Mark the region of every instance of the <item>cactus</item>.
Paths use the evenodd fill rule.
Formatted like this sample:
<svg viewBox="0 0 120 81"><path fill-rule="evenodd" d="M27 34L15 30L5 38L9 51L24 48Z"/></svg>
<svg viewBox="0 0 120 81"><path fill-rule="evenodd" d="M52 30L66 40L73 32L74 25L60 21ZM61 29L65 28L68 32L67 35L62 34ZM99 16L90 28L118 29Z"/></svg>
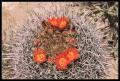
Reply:
<svg viewBox="0 0 120 81"><path fill-rule="evenodd" d="M60 3L54 2L50 3L39 3L40 7L37 9L32 10L28 11L29 15L28 20L29 21L22 25L11 25L20 27L20 30L12 29L11 30L10 44L8 45L11 47L11 51L8 54L10 55L6 57L10 58L12 60L10 64L13 70L12 71L12 76L9 76L6 78L11 79L104 79L107 75L106 71L107 67L107 61L106 63L107 57L107 53L101 46L101 38L104 36L96 30L96 23L89 15L93 13L90 11L86 11L81 15L78 9L72 9L72 6L70 6L74 3ZM66 71L59 71L55 68L56 66L51 63L48 63L46 62L42 64L35 63L33 60L33 48L34 50L33 40L36 36L36 38L39 36L40 32L44 31L43 27L42 26L42 21L46 20L51 17L62 17L60 16L65 16L69 18L70 18L71 22L70 23L70 30L73 28L75 28L76 34L73 35L73 37L75 37L77 42L76 46L80 52L80 57L76 61L72 63Z"/></svg>

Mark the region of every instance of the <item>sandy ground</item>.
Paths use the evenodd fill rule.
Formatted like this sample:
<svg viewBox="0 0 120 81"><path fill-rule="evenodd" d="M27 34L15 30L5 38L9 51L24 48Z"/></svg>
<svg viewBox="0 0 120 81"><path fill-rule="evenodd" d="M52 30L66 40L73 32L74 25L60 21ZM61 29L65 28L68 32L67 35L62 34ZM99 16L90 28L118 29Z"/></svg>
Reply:
<svg viewBox="0 0 120 81"><path fill-rule="evenodd" d="M18 2L8 2L10 3L6 2L3 2L2 5L2 41L5 41L2 43L5 43L9 41L9 33L10 35L9 30L9 25L11 24L15 24L13 25L18 24L22 24L27 21L26 18L27 20L27 15L29 15L25 12L27 12L27 10L38 8L39 8L39 4L38 6L39 3L30 3L20 2L22 3ZM112 59L109 61L111 65L110 68L109 70L108 68L109 73L109 77L106 78L110 79L117 79L118 77L117 70L118 70L116 65L117 65L115 61ZM14 26L13 27L14 29Z"/></svg>

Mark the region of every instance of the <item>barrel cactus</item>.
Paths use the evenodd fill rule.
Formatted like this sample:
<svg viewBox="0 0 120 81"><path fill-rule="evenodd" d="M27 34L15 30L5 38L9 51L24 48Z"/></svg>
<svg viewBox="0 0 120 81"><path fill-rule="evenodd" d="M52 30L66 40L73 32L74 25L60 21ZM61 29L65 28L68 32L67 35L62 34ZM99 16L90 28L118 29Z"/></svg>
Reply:
<svg viewBox="0 0 120 81"><path fill-rule="evenodd" d="M93 13L90 11L84 11L84 13L79 12L79 8L74 8L73 5L75 3L59 3L55 2L49 3L45 2L47 3L39 3L40 7L35 9L31 10L28 11L28 20L22 25L10 25L20 27L20 30L12 29L11 27L11 34L10 41L9 45L11 49L10 48L9 56L6 56L11 59L10 61L10 65L12 69L12 76L7 77L7 78L12 79L104 79L107 75L106 71L107 67L106 56L107 58L107 53L101 46L101 39L103 35L97 31L96 26L96 22L89 16ZM33 51L35 47L33 43L33 39L36 38L43 39L42 37L38 37L42 35L46 38L43 32L45 29L43 26L43 21L47 21L48 18L58 17L62 17L63 16L68 17L70 21L69 24L69 30L70 32L73 28L75 32L76 33L71 36L76 39L76 44L75 42L74 47L76 47L79 52L79 58L75 61L70 64L66 71L60 71L56 69L56 65L52 63L46 62L40 64L33 61ZM49 51L48 54L49 55L54 52L54 53L58 53L66 49L69 45L65 43L65 41L61 39L61 37L57 37L54 39L55 37L52 35L50 38L49 35L51 34L47 34L46 37L48 36L48 40L47 41L51 43L46 43L44 40L40 43L42 43L41 48L43 48L47 51ZM58 51L54 50L53 50L55 46L60 47ZM58 43L53 40L57 40L60 42ZM58 35L60 35L64 38L61 34L61 33ZM61 32L62 31L58 31L58 33ZM54 35L57 36L55 33ZM54 31L57 32L57 30Z"/></svg>

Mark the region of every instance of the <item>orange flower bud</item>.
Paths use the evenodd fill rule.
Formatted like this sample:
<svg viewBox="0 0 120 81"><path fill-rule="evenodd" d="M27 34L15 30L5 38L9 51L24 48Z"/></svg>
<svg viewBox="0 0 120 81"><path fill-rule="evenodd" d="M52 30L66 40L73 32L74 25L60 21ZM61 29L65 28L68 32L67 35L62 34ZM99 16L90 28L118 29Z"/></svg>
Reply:
<svg viewBox="0 0 120 81"><path fill-rule="evenodd" d="M66 41L71 44L75 43L76 41L76 39L74 38L67 38Z"/></svg>
<svg viewBox="0 0 120 81"><path fill-rule="evenodd" d="M48 57L47 62L54 62L55 58L54 60L54 57Z"/></svg>
<svg viewBox="0 0 120 81"><path fill-rule="evenodd" d="M38 39L34 39L33 42L35 46L38 46L40 44L40 40Z"/></svg>

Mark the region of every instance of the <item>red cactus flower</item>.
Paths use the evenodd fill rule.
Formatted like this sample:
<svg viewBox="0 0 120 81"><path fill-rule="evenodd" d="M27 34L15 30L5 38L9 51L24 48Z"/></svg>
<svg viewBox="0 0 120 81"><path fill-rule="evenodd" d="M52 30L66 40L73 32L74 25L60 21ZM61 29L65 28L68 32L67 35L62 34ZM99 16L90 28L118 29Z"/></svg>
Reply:
<svg viewBox="0 0 120 81"><path fill-rule="evenodd" d="M42 63L46 61L46 52L42 49L41 48L37 48L36 50L35 48L34 55L34 61L38 63Z"/></svg>
<svg viewBox="0 0 120 81"><path fill-rule="evenodd" d="M68 20L66 17L62 17L58 18L49 18L48 21L53 27L63 29L67 26Z"/></svg>
<svg viewBox="0 0 120 81"><path fill-rule="evenodd" d="M69 63L68 59L66 58L64 53L60 54L59 54L56 56L55 63L58 70L66 70L67 68L67 66Z"/></svg>
<svg viewBox="0 0 120 81"><path fill-rule="evenodd" d="M56 18L49 18L48 21L52 26L53 27L58 27L58 19Z"/></svg>
<svg viewBox="0 0 120 81"><path fill-rule="evenodd" d="M61 17L60 20L59 27L60 29L64 29L67 25L68 23L68 19L65 17Z"/></svg>
<svg viewBox="0 0 120 81"><path fill-rule="evenodd" d="M66 57L70 60L68 61L72 61L78 59L79 55L79 53L77 49L75 48L68 48L66 51Z"/></svg>

